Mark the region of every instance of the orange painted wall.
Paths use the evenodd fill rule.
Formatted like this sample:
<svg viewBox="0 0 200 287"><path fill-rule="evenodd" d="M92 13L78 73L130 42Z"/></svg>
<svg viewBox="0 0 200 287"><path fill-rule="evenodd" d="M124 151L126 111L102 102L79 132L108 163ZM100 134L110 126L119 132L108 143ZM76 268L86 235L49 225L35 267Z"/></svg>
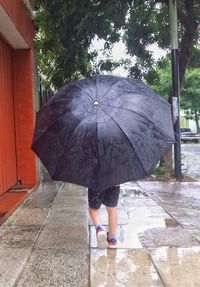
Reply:
<svg viewBox="0 0 200 287"><path fill-rule="evenodd" d="M10 80L12 83L10 87L12 95L13 106L9 104L9 112L13 112L14 131L8 130L7 132L9 137L15 137L15 154L11 156L16 159L14 180L10 180L8 185L2 189L4 193L9 188L16 183L16 179L21 180L22 184L32 186L36 185L38 180L37 175L36 159L34 154L31 150L31 144L35 118L34 95L34 67L33 48L34 28L34 24L32 19L30 13L25 6L22 0L0 0L0 3L3 7L22 36L30 48L26 50L15 50L10 48L10 52L12 53L12 59L10 58L12 65L12 70L10 73ZM7 72L6 64L1 72L4 78ZM11 170L5 173L5 177L9 178L13 173ZM0 161L0 172L3 166ZM2 148L2 153L5 153L5 148ZM0 86L0 93L2 93L2 89ZM33 4L34 0L30 3ZM0 159L2 157L0 153Z"/></svg>
<svg viewBox="0 0 200 287"><path fill-rule="evenodd" d="M22 184L31 185L35 185L37 182L36 161L34 153L30 149L31 145L32 137L34 126L35 115L34 102L34 89L33 76L34 72L33 57L33 52L30 48L29 50L13 50L13 85L14 99L15 115L16 135L17 157L17 173L18 179L22 180Z"/></svg>
<svg viewBox="0 0 200 287"><path fill-rule="evenodd" d="M4 193L8 189L15 185L17 181L16 166L16 156L15 133L14 113L13 96L12 71L12 60L13 52L10 46L0 37L0 194Z"/></svg>
<svg viewBox="0 0 200 287"><path fill-rule="evenodd" d="M22 0L0 0L0 4L2 5L13 22L16 26L20 33L23 37L30 47L32 47L33 43L34 31L34 24L30 14L26 8Z"/></svg>

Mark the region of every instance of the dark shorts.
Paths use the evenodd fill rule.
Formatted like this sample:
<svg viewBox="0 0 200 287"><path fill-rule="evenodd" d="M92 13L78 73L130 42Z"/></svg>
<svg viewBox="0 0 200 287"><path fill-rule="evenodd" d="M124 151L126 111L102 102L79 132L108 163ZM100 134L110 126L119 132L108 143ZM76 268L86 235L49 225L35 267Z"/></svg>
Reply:
<svg viewBox="0 0 200 287"><path fill-rule="evenodd" d="M108 189L100 193L98 193L95 191L91 189L88 189L88 195L89 207L96 209L99 209L101 205L102 204L103 204L108 207L116 207L118 203L120 188L119 186L115 186L113 187Z"/></svg>

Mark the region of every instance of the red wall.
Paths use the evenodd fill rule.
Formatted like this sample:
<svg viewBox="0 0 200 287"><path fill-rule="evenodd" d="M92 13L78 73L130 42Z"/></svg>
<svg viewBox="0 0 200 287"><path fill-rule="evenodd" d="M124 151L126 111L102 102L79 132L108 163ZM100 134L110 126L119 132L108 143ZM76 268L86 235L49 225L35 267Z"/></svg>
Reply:
<svg viewBox="0 0 200 287"><path fill-rule="evenodd" d="M32 47L33 43L34 31L34 24L30 14L26 8L22 0L0 0L0 3L4 8L9 16L12 20L23 37L30 47Z"/></svg>
<svg viewBox="0 0 200 287"><path fill-rule="evenodd" d="M10 86L12 90L12 99L14 106L9 105L11 112L14 108L14 131L7 131L11 136L15 135L15 140L16 152L15 156L16 160L16 172L15 177L24 185L28 185L33 186L37 184L37 173L36 158L30 147L31 145L33 131L35 118L34 95L34 61L33 52L34 24L32 19L30 13L25 6L22 0L0 0L0 6L1 4L9 16L13 23L28 45L30 49L22 50L24 49L15 50L10 48L12 55L12 70L10 73ZM2 71L2 75L6 74L7 69L5 65ZM8 171L6 176L10 176ZM1 86L0 88L0 94L2 91Z"/></svg>
<svg viewBox="0 0 200 287"><path fill-rule="evenodd" d="M6 42L0 37L0 194L4 193L7 190L16 184L17 179L16 166L16 148L15 135L14 112L13 98L12 69L12 59L13 55L12 50Z"/></svg>
<svg viewBox="0 0 200 287"><path fill-rule="evenodd" d="M13 60L13 76L14 98L15 115L16 133L17 159L17 169L18 177L22 182L22 184L31 185L36 184L37 180L36 166L36 162L34 153L30 149L31 145L32 137L34 126L35 115L34 102L34 92L33 73L34 75L33 66L33 54L32 50L15 50Z"/></svg>

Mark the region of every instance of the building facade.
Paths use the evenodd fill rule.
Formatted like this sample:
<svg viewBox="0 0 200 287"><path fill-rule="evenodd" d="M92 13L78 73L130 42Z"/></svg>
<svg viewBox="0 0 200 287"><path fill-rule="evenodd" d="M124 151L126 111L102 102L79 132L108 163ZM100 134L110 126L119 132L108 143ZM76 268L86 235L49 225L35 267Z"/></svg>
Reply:
<svg viewBox="0 0 200 287"><path fill-rule="evenodd" d="M190 128L192 132L197 132L197 127L195 121L190 119L186 119L185 115L184 110L180 110L180 127L183 128ZM200 122L199 120L199 124L200 126Z"/></svg>
<svg viewBox="0 0 200 287"><path fill-rule="evenodd" d="M34 95L34 51L33 47L34 31L33 9L34 1L22 0L0 0L0 196L15 186L34 187L37 183L37 165L35 156L30 148L31 144L35 118Z"/></svg>

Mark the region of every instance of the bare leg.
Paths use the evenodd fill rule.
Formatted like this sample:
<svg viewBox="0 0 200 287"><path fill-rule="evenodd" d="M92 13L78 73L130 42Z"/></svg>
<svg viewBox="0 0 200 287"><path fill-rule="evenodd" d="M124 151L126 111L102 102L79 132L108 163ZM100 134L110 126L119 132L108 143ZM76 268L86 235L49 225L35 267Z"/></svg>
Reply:
<svg viewBox="0 0 200 287"><path fill-rule="evenodd" d="M89 207L89 213L95 226L100 225L101 223L99 212L99 209L96 209Z"/></svg>
<svg viewBox="0 0 200 287"><path fill-rule="evenodd" d="M112 234L116 234L117 223L118 219L118 215L117 208L115 207L106 207L108 214L109 231Z"/></svg>

